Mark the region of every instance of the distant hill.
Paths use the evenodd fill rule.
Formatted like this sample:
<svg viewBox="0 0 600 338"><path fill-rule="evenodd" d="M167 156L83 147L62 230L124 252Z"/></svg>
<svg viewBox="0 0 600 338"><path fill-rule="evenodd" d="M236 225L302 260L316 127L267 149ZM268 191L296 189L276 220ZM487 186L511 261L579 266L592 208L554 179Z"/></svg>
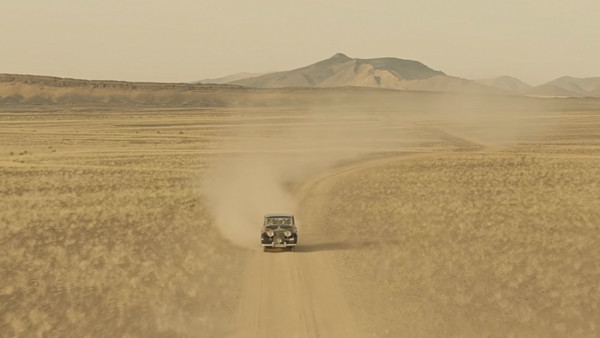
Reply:
<svg viewBox="0 0 600 338"><path fill-rule="evenodd" d="M214 92L228 90L240 91L242 87L230 85L214 85L175 83L134 82L74 79L44 76L13 74L0 74L0 104L98 104L171 105L192 105L215 106L223 105L223 100Z"/></svg>
<svg viewBox="0 0 600 338"><path fill-rule="evenodd" d="M508 76L494 77L496 78L484 79L476 80L476 82L492 87L500 89L509 93L521 95L526 94L534 87L522 81L517 78Z"/></svg>
<svg viewBox="0 0 600 338"><path fill-rule="evenodd" d="M255 73L241 72L243 73L238 73L222 77L209 79L204 79L193 83L196 84L225 84L236 81L248 78L255 77L263 75L268 73Z"/></svg>
<svg viewBox="0 0 600 338"><path fill-rule="evenodd" d="M65 78L50 76L31 75L23 74L12 74L0 73L0 83L25 84L67 88L86 88L97 89L101 88L114 89L137 89L160 90L170 89L193 90L198 90L211 88L232 87L238 87L231 85L218 85L218 86L207 84L173 83L149 82L135 82L108 80L92 80Z"/></svg>
<svg viewBox="0 0 600 338"><path fill-rule="evenodd" d="M550 83L546 83L535 87L526 94L533 96L550 97L581 97L580 93L569 90L555 85Z"/></svg>
<svg viewBox="0 0 600 338"><path fill-rule="evenodd" d="M392 58L370 59L352 59L343 54L339 53L330 58L308 66L288 71L277 72L255 77L239 80L231 83L252 87L292 87L296 86L309 87L336 87L353 86L376 87L388 87L395 82L405 80L423 79L438 75L444 75L444 73L433 70L419 62Z"/></svg>
<svg viewBox="0 0 600 338"><path fill-rule="evenodd" d="M515 77L503 76L488 79L472 80L450 76L441 71L432 69L421 62L390 57L366 59L352 58L342 53L338 53L329 58L304 67L291 70L260 74L252 73L240 73L219 78L201 80L196 83L230 84L253 88L287 88L302 87L306 88L357 87L382 88L389 89L446 92L483 94L524 95L547 97L600 97L600 77L580 78L565 76L535 87L528 84Z"/></svg>
<svg viewBox="0 0 600 338"><path fill-rule="evenodd" d="M500 90L469 80L448 76L441 71L434 70L418 61L400 59L391 57L385 58L363 59L351 58L341 53L337 53L332 57L304 67L288 71L282 71L233 81L228 83L247 87L262 88L308 87L367 87L412 90L481 93L502 93Z"/></svg>
<svg viewBox="0 0 600 338"><path fill-rule="evenodd" d="M600 77L582 78L577 78L568 76L564 76L533 88L528 94L538 96L557 96L580 97L600 97Z"/></svg>
<svg viewBox="0 0 600 338"><path fill-rule="evenodd" d="M588 95L592 97L600 97L600 87L597 88L588 92Z"/></svg>

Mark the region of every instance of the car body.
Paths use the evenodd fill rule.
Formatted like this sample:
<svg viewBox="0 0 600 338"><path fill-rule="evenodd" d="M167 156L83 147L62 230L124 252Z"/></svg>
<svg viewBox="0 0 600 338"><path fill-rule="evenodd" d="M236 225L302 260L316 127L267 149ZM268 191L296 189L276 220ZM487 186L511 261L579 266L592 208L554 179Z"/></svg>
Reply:
<svg viewBox="0 0 600 338"><path fill-rule="evenodd" d="M264 216L264 221L261 233L261 244L265 252L266 251L271 248L278 248L289 249L294 252L298 239L298 233L295 221L294 215L290 214L280 213L278 214L268 214Z"/></svg>

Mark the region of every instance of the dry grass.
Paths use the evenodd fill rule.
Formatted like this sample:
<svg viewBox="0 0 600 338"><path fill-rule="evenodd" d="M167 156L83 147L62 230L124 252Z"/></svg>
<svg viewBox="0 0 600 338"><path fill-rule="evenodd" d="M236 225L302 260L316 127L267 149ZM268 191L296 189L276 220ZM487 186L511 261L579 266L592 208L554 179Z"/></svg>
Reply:
<svg viewBox="0 0 600 338"><path fill-rule="evenodd" d="M238 286L232 277L239 270L241 250L229 247L213 229L201 195L196 188L198 178L211 155L205 154L207 146L192 126L207 116L168 118L161 116L159 126L150 114L132 115L113 113L90 112L85 116L66 114L21 114L9 116L16 122L4 124L0 173L0 276L0 336L165 336L217 336L228 326L227 317L235 308L235 298ZM169 121L188 124L187 128L169 127Z"/></svg>
<svg viewBox="0 0 600 338"><path fill-rule="evenodd" d="M600 206L597 195L600 190L600 151L591 141L588 147L556 146L521 146L503 150L453 154L433 154L425 157L407 158L373 170L365 170L344 175L330 189L332 199L328 205L323 231L334 233L337 227L345 228L345 243L355 243L337 254L337 258L356 307L364 310L360 316L374 337L461 337L502 336L533 337L591 337L598 334L600 307L600 262ZM574 130L568 143L576 143L582 130L580 126ZM582 151L589 156L571 155ZM594 117L589 123L598 124Z"/></svg>
<svg viewBox="0 0 600 338"><path fill-rule="evenodd" d="M272 182L284 191L335 165L352 165L368 157L410 154L381 166L349 171L324 180L319 204L308 210L310 200L298 203L299 213L316 222L303 224L309 234L325 243L311 246L317 254L333 255L344 282L343 289L362 329L375 337L502 336L597 336L600 315L599 262L600 121L596 102L494 98L489 107L478 101L465 104L460 97L420 93L364 92L350 90L315 93L309 91L262 93L256 98L247 93L238 102L227 93L229 108L198 108L83 106L3 106L0 120L0 336L130 336L140 337L207 336L220 337L235 330L230 321L237 305L246 250L230 245L217 230L201 183L219 162L241 155L281 156L294 166ZM485 113L511 117L500 120L477 112L482 106Z"/></svg>

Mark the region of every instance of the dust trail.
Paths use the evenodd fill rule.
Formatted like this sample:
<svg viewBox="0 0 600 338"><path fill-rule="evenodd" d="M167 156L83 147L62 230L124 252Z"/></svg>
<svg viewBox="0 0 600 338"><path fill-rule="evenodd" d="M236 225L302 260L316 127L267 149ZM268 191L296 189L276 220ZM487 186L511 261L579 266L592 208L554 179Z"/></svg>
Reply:
<svg viewBox="0 0 600 338"><path fill-rule="evenodd" d="M369 146L372 138L370 130L365 134L360 132L371 122L361 123L367 118L362 114L350 116L332 111L313 111L309 109L299 114L301 121L294 120L277 121L276 115L266 122L251 116L246 117L243 125L236 130L234 139L230 144L222 145L229 155L221 163L214 163L202 180L202 193L206 197L215 227L222 234L224 238L241 247L255 248L263 216L268 213L297 213L297 202L290 192L290 184L300 182L309 176L327 169L339 161L366 152L374 151Z"/></svg>
<svg viewBox="0 0 600 338"><path fill-rule="evenodd" d="M212 212L215 224L224 237L240 247L255 248L263 215L267 213L277 212L294 213L296 209L295 201L289 192L284 190L286 163L269 156L253 156L249 155L231 159L214 168L212 174L205 180L204 185Z"/></svg>
<svg viewBox="0 0 600 338"><path fill-rule="evenodd" d="M249 109L242 115L232 116L233 129L229 130L219 145L226 157L222 162L214 164L203 178L202 193L206 198L215 227L225 238L242 247L255 248L263 215L276 212L295 213L298 205L289 191L289 183L297 183L313 174L323 171L341 161L368 155L414 151L424 144L444 144L443 135L428 132L432 127L447 130L464 138L473 139L486 146L511 146L548 128L537 124L538 120L534 119L538 102L522 98L486 97L457 95L390 93L385 92L373 96L369 94L346 96L332 104L319 105L305 102L291 110L281 109L260 110L255 108ZM310 98L317 100L319 93Z"/></svg>

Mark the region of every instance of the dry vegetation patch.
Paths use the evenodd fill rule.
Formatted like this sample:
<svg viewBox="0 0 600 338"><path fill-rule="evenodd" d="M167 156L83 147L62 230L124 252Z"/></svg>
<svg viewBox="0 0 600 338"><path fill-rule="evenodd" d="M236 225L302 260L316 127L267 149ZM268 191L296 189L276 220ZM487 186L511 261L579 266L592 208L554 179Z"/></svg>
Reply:
<svg viewBox="0 0 600 338"><path fill-rule="evenodd" d="M220 337L232 332L247 250L235 247L216 229L204 183L219 164L242 156L262 165L237 177L222 177L233 194L224 196L249 207L248 198L272 207L264 187L269 185L286 193L337 165L352 167L318 181L299 203L304 253L334 258L330 272L345 277L343 288L364 332L376 337L509 336L598 336L600 266L599 262L600 121L596 102L495 97L479 99L435 93L362 91L358 89L245 91L225 90L217 95L210 90L194 93L169 93L140 97L140 103L117 106L105 101L120 98L98 93L99 102L79 107L75 98L68 105L4 105L0 119L0 336L205 336ZM172 100L203 108L150 106ZM254 237L256 223L237 223L233 229L245 228ZM138 100L135 92L127 92L126 102ZM58 88L52 102L66 94ZM387 156L405 156L400 160L388 161ZM375 167L364 160L381 160ZM206 108L214 104L230 108Z"/></svg>
<svg viewBox="0 0 600 338"><path fill-rule="evenodd" d="M203 137L189 128L186 135L154 123L155 118L141 115L134 117L90 112L80 119L59 114L23 115L2 127L3 136L1 149L28 149L27 153L19 155L4 150L0 157L0 247L0 336L165 336L219 336L230 327L228 317L235 309L238 286L234 278L240 269L242 251L227 244L213 228L197 181L212 155L203 153L206 147ZM194 118L188 115L173 119L188 126ZM121 123L135 121L139 124L134 129ZM170 117L161 117L166 126Z"/></svg>
<svg viewBox="0 0 600 338"><path fill-rule="evenodd" d="M455 155L435 155L404 160L381 167L344 175L331 188L334 197L326 208L333 211L323 223L347 229L347 242L360 243L359 250L343 250L337 256L347 275L346 284L356 295L369 295L356 300L374 336L484 336L500 334L523 336L590 336L597 331L600 297L597 282L600 278L599 222L600 214L596 195L600 188L600 171L597 160L565 157L550 158L538 156L497 153L463 153ZM375 291L365 293L364 288ZM344 215L341 225L339 215Z"/></svg>

